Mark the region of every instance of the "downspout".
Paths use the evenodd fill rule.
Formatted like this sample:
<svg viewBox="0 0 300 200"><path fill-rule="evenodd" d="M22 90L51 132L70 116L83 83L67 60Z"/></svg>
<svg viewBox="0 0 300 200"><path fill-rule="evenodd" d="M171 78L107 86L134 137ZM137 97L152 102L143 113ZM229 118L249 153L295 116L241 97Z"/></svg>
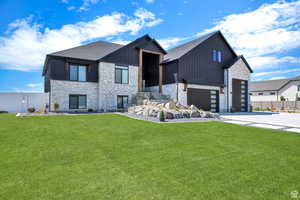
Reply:
<svg viewBox="0 0 300 200"><path fill-rule="evenodd" d="M227 79L226 77L227 81L226 79L227 83L227 112L230 112L229 99L229 71L230 70L226 69L226 73Z"/></svg>

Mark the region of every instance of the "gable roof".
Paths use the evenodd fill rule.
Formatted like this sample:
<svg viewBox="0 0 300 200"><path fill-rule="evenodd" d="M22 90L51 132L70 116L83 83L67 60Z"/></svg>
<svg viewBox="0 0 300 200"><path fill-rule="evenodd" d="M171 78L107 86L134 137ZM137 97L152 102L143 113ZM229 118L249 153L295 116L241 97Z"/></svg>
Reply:
<svg viewBox="0 0 300 200"><path fill-rule="evenodd" d="M252 74L253 72L253 71L250 66L246 60L243 55L240 55L238 56L234 59L233 60L230 64L223 68L226 69L227 69L231 67L238 61L241 59L242 59L246 66Z"/></svg>
<svg viewBox="0 0 300 200"><path fill-rule="evenodd" d="M285 79L267 80L264 81L250 82L249 87L251 92L260 91L277 91L284 87L287 84L292 81L295 81L300 80L300 76L295 76L297 77Z"/></svg>
<svg viewBox="0 0 300 200"><path fill-rule="evenodd" d="M102 41L99 41L95 42L64 50L48 54L50 56L55 56L73 58L95 61L113 52L122 47L123 47L123 45L107 42Z"/></svg>
<svg viewBox="0 0 300 200"><path fill-rule="evenodd" d="M164 57L164 59L163 63L171 62L180 58L202 43L211 37L217 34L221 34L220 35L225 42L229 47L232 52L236 55L232 48L227 41L221 32L222 31L216 31L202 36L196 39L178 46L168 50L168 54Z"/></svg>

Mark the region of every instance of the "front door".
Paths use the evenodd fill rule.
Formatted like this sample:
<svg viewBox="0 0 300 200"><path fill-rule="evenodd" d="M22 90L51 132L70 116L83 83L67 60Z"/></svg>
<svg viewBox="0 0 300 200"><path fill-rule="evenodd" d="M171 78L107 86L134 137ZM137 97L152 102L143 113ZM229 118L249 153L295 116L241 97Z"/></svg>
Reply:
<svg viewBox="0 0 300 200"><path fill-rule="evenodd" d="M236 79L232 79L232 111L237 112L247 112L248 104L248 81L244 80Z"/></svg>

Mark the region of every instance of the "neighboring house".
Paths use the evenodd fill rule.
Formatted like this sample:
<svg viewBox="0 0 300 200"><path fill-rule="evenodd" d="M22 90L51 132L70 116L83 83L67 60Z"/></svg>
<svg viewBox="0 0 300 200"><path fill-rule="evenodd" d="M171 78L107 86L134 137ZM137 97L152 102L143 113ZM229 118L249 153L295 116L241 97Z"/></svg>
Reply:
<svg viewBox="0 0 300 200"><path fill-rule="evenodd" d="M251 101L280 101L282 96L288 101L299 101L300 99L300 76L295 77L287 79L265 80L267 81L250 82L250 89Z"/></svg>
<svg viewBox="0 0 300 200"><path fill-rule="evenodd" d="M135 96L148 92L157 93L168 95L173 99L177 99L183 105L195 105L199 108L215 112L222 111L247 111L249 106L248 89L248 81L252 72L250 67L243 56L237 56L220 31L216 31L167 51L162 48L157 41L146 35L124 46L112 43L100 41L61 51L47 55L44 66L43 74L45 78L45 92L50 92L50 109L53 110L54 103L58 103L61 111L74 111L91 109L96 110L113 110L126 107L131 104Z"/></svg>

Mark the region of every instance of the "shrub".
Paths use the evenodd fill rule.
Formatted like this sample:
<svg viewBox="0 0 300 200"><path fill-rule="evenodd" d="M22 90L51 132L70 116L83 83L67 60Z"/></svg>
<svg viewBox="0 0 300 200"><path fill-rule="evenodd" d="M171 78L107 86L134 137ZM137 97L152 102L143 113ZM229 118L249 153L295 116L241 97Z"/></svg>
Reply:
<svg viewBox="0 0 300 200"><path fill-rule="evenodd" d="M165 121L165 116L163 111L161 111L160 110L159 119L161 122Z"/></svg>
<svg viewBox="0 0 300 200"><path fill-rule="evenodd" d="M280 101L285 101L286 100L284 96L280 96Z"/></svg>
<svg viewBox="0 0 300 200"><path fill-rule="evenodd" d="M54 103L54 108L55 112L57 112L59 108L59 104L58 103Z"/></svg>
<svg viewBox="0 0 300 200"><path fill-rule="evenodd" d="M35 112L35 108L33 107L31 107L27 109L28 112L33 113Z"/></svg>

